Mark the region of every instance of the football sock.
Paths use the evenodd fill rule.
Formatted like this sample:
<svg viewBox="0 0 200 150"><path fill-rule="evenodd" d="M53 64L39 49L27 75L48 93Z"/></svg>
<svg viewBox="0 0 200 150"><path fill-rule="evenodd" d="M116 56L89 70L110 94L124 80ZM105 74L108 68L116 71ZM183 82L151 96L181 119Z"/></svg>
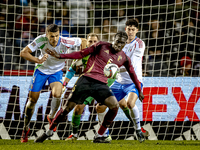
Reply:
<svg viewBox="0 0 200 150"><path fill-rule="evenodd" d="M68 113L66 110L64 110L61 108L56 114L51 124L50 125L49 129L52 130L58 125L58 123L65 119L65 118Z"/></svg>
<svg viewBox="0 0 200 150"><path fill-rule="evenodd" d="M109 109L104 118L104 120L100 128L99 129L98 134L103 135L105 132L107 128L108 126L109 128L109 126L112 122L117 114L118 110L117 106L116 108L110 109Z"/></svg>
<svg viewBox="0 0 200 150"><path fill-rule="evenodd" d="M104 119L106 112L105 110L103 113L98 113L98 117L99 125L102 125L102 123Z"/></svg>
<svg viewBox="0 0 200 150"><path fill-rule="evenodd" d="M34 103L30 101L28 101L26 105L25 114L24 121L24 125L23 130L29 131L28 130L29 126L28 128L31 119L34 112L35 106L36 103Z"/></svg>
<svg viewBox="0 0 200 150"><path fill-rule="evenodd" d="M128 107L127 107L123 109L123 111L127 117L130 121L133 126L135 125L133 121L131 116L130 115L130 111Z"/></svg>
<svg viewBox="0 0 200 150"><path fill-rule="evenodd" d="M54 116L56 113L60 105L61 98L57 98L53 97L51 103L51 109L49 114L49 118L52 119L54 118Z"/></svg>
<svg viewBox="0 0 200 150"><path fill-rule="evenodd" d="M79 127L80 123L81 115L75 115L75 113L73 113L72 118L72 131L74 135L77 134Z"/></svg>
<svg viewBox="0 0 200 150"><path fill-rule="evenodd" d="M136 105L131 109L130 110L131 114L130 114L132 118L136 128L136 130L140 130L141 128L140 124L139 111L138 107Z"/></svg>

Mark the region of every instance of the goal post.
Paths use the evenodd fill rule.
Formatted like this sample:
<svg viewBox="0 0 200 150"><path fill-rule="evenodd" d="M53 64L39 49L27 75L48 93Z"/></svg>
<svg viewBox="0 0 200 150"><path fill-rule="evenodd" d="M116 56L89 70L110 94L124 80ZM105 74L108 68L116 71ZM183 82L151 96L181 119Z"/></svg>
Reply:
<svg viewBox="0 0 200 150"><path fill-rule="evenodd" d="M67 0L53 0L55 1L42 0L38 1L28 0L18 1L13 0L0 2L0 105L0 139L20 139L22 131L25 107L28 97L28 92L34 69L35 64L25 60L20 57L20 52L26 45L30 43L38 36L45 33L46 25L54 23L60 26L60 35L67 37L81 37L86 38L88 33L92 32L97 33L102 41L113 42L113 38L116 32L125 30L125 23L127 19L134 18L139 22L139 29L137 36L144 41L146 46L142 64L143 70L143 91L145 98L141 103L138 99L136 103L139 109L140 115L141 125L150 133L149 140L200 140L200 104L199 98L200 94L200 80L199 76L200 68L200 26L199 28L200 17L199 0L170 0L166 1L156 0L97 0ZM51 90L47 84L46 89L42 91L38 100L30 125L31 130L30 135L30 139L34 139L49 127L46 117L50 110L50 105L52 97ZM92 106L86 106L82 115L79 131L79 140L92 140L98 128L98 120L95 108L96 103ZM137 140L135 130L120 108L117 115L109 130L113 139ZM72 111L65 120L58 125L57 131L51 139L56 140L67 138L72 133L71 124ZM78 77L78 73L72 79L68 85L67 96L70 92ZM66 67L62 70L66 72L71 64L71 60L66 60ZM32 54L37 57L41 54L39 50ZM73 49L69 49L70 52L79 50L79 47ZM62 104L65 100L63 94Z"/></svg>

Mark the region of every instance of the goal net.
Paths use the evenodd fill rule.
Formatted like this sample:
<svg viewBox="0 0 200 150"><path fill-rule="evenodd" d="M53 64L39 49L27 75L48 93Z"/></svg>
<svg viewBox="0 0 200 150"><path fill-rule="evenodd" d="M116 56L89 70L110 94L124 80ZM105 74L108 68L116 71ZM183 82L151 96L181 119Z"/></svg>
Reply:
<svg viewBox="0 0 200 150"><path fill-rule="evenodd" d="M86 38L88 33L92 32L97 33L102 41L112 42L114 34L118 31L125 31L125 23L127 19L134 18L139 22L139 31L136 35L144 41L146 47L143 59L143 91L145 98L143 102L137 101L136 104L140 111L140 115L141 125L150 133L149 140L200 140L200 103L199 99L200 95L200 81L199 77L200 65L200 24L199 0L169 0L165 1L157 0L114 0L110 1L102 0L95 1L87 0L56 0L52 1L48 0L38 0L40 1L28 0L19 1L11 0L2 0L0 3L0 106L0 138L5 139L18 139L21 137L23 125L25 106L28 100L28 92L35 64L25 60L20 57L20 52L26 45L30 43L38 36L45 33L46 26L53 23L59 25L61 32L60 34L65 37L81 37ZM50 110L50 106L52 97L51 91L47 83L45 90L42 90L33 115L30 125L31 132L29 138L33 139L44 132L49 126L46 117ZM91 105L86 106L81 118L81 124L79 130L79 139L83 140L87 139L91 140L98 129L98 121L95 108L96 102ZM120 108L117 115L109 130L113 139L118 139L137 140L135 130ZM71 123L72 111L65 120L58 125L57 130L51 140L66 139L71 133ZM79 74L76 74L69 83L66 95L63 95L63 103L77 79ZM65 73L71 64L71 60L66 60L66 66L63 70ZM39 50L31 55L38 57L40 53ZM80 49L77 47L69 52Z"/></svg>

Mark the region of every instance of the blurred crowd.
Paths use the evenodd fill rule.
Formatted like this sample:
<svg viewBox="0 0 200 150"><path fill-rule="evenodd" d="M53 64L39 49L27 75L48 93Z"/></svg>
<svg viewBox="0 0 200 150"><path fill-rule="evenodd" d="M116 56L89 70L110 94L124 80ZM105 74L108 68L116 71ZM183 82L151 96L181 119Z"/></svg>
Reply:
<svg viewBox="0 0 200 150"><path fill-rule="evenodd" d="M134 18L138 20L140 26L137 36L145 42L146 48L143 60L143 76L200 76L200 29L199 25L200 17L199 3L198 0L193 0L189 1L183 0L172 0L164 1L150 0L122 1L122 2L114 0L107 1L103 0L71 0L53 1L41 0L37 1L25 0L1 0L0 5L0 73L2 74L4 70L34 70L34 64L32 64L19 57L20 51L32 41L36 37L41 34L45 34L45 27L50 24L54 23L60 26L61 33L60 34L65 37L81 37L86 38L87 34L91 32L97 33L102 41L112 42L114 34L118 31L125 31L125 23L127 19ZM36 52L35 55L38 56L40 52Z"/></svg>

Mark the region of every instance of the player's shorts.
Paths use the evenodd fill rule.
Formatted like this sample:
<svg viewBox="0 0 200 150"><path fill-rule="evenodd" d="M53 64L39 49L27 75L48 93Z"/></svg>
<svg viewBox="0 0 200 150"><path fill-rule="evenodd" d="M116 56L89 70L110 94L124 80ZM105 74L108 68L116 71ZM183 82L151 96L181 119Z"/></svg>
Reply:
<svg viewBox="0 0 200 150"><path fill-rule="evenodd" d="M29 90L33 92L37 92L41 91L45 86L47 80L49 85L50 84L54 82L61 82L62 85L62 80L63 72L62 70L57 72L53 74L47 75L41 72L40 70L36 69L34 73L33 78L31 82L31 84Z"/></svg>
<svg viewBox="0 0 200 150"><path fill-rule="evenodd" d="M86 76L81 76L77 81L74 86L72 90L71 97L70 95L69 101L75 102L77 104L83 104L86 98L88 98L90 96L94 98L98 103L104 104L105 99L111 96L115 96L114 95L107 85L104 83Z"/></svg>
<svg viewBox="0 0 200 150"><path fill-rule="evenodd" d="M91 104L91 103L94 98L92 97L88 97L84 102L85 105ZM113 84L113 82L117 79L110 79L109 77L108 82L107 86L108 85L109 86Z"/></svg>
<svg viewBox="0 0 200 150"><path fill-rule="evenodd" d="M139 92L134 83L130 84L121 84L116 81L115 81L110 88L114 94L118 102L131 92L136 93L139 98ZM141 90L143 86L143 85L141 82Z"/></svg>

